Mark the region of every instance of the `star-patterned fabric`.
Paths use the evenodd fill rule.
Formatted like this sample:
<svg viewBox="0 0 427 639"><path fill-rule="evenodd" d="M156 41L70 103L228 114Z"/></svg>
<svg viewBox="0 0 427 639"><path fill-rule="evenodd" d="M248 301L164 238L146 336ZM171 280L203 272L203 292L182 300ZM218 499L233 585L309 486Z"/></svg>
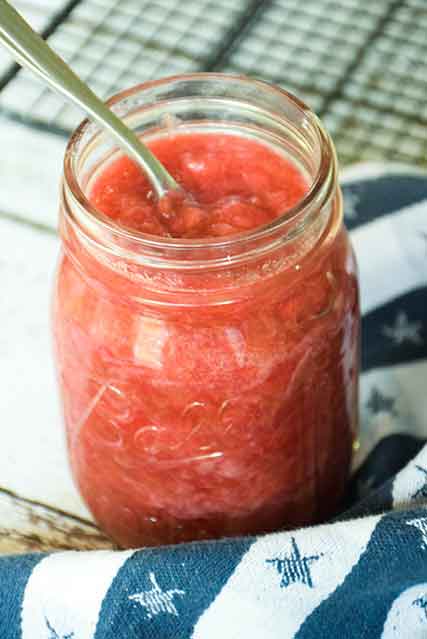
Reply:
<svg viewBox="0 0 427 639"><path fill-rule="evenodd" d="M0 639L219 639L327 639L341 635L347 639L414 639L427 637L427 408L427 175L396 167L359 166L343 182L345 217L359 261L362 311L362 360L360 406L360 437L346 503L334 521L319 526L260 536L128 551L67 552L0 557Z"/></svg>

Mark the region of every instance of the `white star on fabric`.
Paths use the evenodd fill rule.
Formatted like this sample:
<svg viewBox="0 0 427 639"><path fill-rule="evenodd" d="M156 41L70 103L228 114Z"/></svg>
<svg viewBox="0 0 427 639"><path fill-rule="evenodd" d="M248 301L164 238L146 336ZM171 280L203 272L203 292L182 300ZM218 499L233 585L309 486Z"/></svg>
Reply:
<svg viewBox="0 0 427 639"><path fill-rule="evenodd" d="M360 196L355 192L351 190L346 190L344 196L344 217L349 220L353 220L358 217L357 210L357 206L360 201Z"/></svg>
<svg viewBox="0 0 427 639"><path fill-rule="evenodd" d="M416 528L420 531L422 539L421 548L427 550L427 517L421 517L420 518L414 519L406 522L408 526L412 526Z"/></svg>
<svg viewBox="0 0 427 639"><path fill-rule="evenodd" d="M173 601L175 596L179 596L183 597L186 594L184 590L174 589L163 591L157 582L154 572L150 572L149 577L151 583L153 587L149 590L140 592L129 596L129 600L136 602L146 609L147 613L147 618L151 619L161 613L165 613L175 616L179 616L178 611Z"/></svg>
<svg viewBox="0 0 427 639"><path fill-rule="evenodd" d="M424 344L420 334L423 325L421 321L409 322L407 314L401 310L397 315L393 326L383 326L382 330L382 334L392 340L396 345L400 345L407 341L417 345Z"/></svg>

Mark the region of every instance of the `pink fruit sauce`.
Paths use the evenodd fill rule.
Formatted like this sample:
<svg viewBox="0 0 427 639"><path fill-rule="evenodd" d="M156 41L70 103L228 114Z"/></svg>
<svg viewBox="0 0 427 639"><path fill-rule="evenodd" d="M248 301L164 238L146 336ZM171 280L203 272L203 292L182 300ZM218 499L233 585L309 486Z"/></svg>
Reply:
<svg viewBox="0 0 427 639"><path fill-rule="evenodd" d="M165 237L202 238L229 235L267 224L299 201L309 189L300 172L290 161L272 151L268 147L242 137L216 134L187 134L164 138L150 145L153 152L189 195L184 201L174 198L165 198L158 203L154 199L150 186L139 168L129 158L123 157L111 164L96 181L91 193L91 202L100 210L117 222L138 231Z"/></svg>

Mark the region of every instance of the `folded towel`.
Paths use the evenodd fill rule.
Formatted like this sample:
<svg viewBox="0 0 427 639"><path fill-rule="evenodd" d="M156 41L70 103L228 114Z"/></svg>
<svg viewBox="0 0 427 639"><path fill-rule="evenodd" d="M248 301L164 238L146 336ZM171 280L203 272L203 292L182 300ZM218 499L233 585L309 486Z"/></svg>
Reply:
<svg viewBox="0 0 427 639"><path fill-rule="evenodd" d="M292 639L344 637L348 639L427 638L427 446L423 446L427 431L427 176L413 171L372 166L355 168L344 182L345 215L359 261L363 319L360 447L344 513L331 523L298 530L260 536L129 551L64 552L0 557L0 639Z"/></svg>

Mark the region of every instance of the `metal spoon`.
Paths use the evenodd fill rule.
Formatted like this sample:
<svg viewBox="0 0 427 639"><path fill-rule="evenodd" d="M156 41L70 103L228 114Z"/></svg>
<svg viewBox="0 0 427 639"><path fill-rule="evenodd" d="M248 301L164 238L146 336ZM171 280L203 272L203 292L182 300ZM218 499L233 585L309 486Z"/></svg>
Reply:
<svg viewBox="0 0 427 639"><path fill-rule="evenodd" d="M140 165L153 187L159 199L171 191L182 191L180 187L166 169L140 140L92 91L26 22L6 0L0 0L0 41L20 64L39 76L53 89L80 107L99 125L114 137L117 143L123 151Z"/></svg>

